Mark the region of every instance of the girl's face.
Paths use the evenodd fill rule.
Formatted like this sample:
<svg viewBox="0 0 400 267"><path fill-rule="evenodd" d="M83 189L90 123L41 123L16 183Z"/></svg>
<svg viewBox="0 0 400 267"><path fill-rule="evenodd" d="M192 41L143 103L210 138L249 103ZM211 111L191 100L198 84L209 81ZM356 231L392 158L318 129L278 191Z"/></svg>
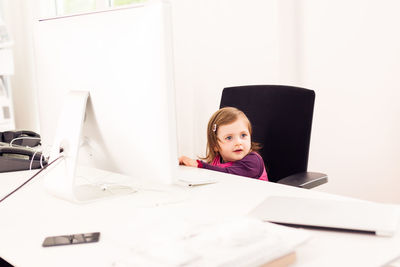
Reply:
<svg viewBox="0 0 400 267"><path fill-rule="evenodd" d="M246 121L242 118L238 118L235 122L225 125L219 127L217 135L218 140L219 148L213 148L218 152L219 152L222 158L226 162L241 160L244 157L250 152L251 146L251 138Z"/></svg>

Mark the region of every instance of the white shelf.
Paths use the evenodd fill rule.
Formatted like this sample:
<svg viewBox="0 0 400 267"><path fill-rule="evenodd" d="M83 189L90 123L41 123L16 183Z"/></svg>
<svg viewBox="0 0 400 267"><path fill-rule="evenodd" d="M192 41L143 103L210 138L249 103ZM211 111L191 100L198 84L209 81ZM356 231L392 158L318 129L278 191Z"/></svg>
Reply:
<svg viewBox="0 0 400 267"><path fill-rule="evenodd" d="M5 48L1 49L0 47L0 75L10 75L14 74L14 65L12 51L10 48Z"/></svg>
<svg viewBox="0 0 400 267"><path fill-rule="evenodd" d="M14 72L14 65L12 51L10 48L0 48L0 131L13 130L15 129L14 115L10 77Z"/></svg>
<svg viewBox="0 0 400 267"><path fill-rule="evenodd" d="M9 48L13 45L13 42L11 41L6 41L8 42L4 42L0 43L0 49Z"/></svg>

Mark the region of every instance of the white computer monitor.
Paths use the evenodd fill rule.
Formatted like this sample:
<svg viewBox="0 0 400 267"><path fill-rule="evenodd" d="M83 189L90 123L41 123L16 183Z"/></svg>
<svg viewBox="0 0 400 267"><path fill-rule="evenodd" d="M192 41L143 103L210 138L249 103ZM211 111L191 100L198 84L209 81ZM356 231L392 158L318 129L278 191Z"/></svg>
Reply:
<svg viewBox="0 0 400 267"><path fill-rule="evenodd" d="M164 0L149 3L134 5L121 8L54 18L41 19L35 24L34 44L40 124L40 132L44 148L52 145L55 152L54 142L57 138L57 126L66 96L70 91L88 91L88 95L78 152L77 166L86 166L125 175L134 179L150 180L166 184L174 182L174 174L178 165L175 114L175 98L173 78L170 7ZM46 174L47 180L64 179L55 183L62 189L50 189L52 193L67 199L86 200L93 196L70 194L76 187L65 189L70 192L59 192L72 185L63 178L57 178L58 174L50 169ZM63 160L64 168L71 168L66 162L71 159L67 153L72 150L67 149ZM109 176L108 184L119 183ZM64 140L64 145L69 146L70 140ZM68 135L61 138L69 139Z"/></svg>

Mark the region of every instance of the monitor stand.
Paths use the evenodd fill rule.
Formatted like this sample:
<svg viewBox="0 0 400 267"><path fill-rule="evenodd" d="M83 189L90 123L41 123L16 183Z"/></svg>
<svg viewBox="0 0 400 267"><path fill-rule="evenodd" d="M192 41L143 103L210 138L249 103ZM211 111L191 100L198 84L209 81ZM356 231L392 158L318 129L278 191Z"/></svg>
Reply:
<svg viewBox="0 0 400 267"><path fill-rule="evenodd" d="M49 167L45 175L45 187L48 192L56 196L72 202L87 202L109 197L128 194L136 191L128 184L131 177L94 168L78 166L78 153L80 148L82 132L89 92L85 91L70 91L66 97L64 105L59 120L56 134L50 156L49 163L61 157Z"/></svg>

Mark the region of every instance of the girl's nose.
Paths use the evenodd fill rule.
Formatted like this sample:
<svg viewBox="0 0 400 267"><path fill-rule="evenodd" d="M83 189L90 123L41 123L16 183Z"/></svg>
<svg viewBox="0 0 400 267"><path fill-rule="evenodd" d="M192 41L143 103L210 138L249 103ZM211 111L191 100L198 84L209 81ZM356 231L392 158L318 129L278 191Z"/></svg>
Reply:
<svg viewBox="0 0 400 267"><path fill-rule="evenodd" d="M237 145L241 145L242 143L242 139L239 137L238 136L235 140L235 144Z"/></svg>

